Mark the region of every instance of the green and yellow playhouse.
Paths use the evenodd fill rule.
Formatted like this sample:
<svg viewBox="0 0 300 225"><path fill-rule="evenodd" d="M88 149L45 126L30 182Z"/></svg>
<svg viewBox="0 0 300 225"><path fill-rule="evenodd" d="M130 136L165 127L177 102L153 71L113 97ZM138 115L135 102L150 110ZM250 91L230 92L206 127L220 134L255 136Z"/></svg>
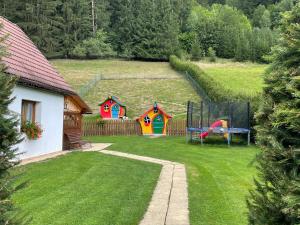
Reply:
<svg viewBox="0 0 300 225"><path fill-rule="evenodd" d="M171 116L166 113L155 103L151 108L138 118L137 117L137 121L140 123L143 135L166 135L167 126L168 120L172 118Z"/></svg>

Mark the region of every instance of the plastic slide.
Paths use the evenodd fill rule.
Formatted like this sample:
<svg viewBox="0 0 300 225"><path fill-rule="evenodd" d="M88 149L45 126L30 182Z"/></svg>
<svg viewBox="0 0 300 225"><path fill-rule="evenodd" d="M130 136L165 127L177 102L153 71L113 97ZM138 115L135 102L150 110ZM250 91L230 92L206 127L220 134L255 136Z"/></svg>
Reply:
<svg viewBox="0 0 300 225"><path fill-rule="evenodd" d="M213 129L217 127L222 127L220 126L224 127L225 123L227 128L227 121L222 120L218 120L216 121L212 124L211 125L207 132L205 132L201 133L199 137L202 138L206 138L209 134L209 133L213 131Z"/></svg>

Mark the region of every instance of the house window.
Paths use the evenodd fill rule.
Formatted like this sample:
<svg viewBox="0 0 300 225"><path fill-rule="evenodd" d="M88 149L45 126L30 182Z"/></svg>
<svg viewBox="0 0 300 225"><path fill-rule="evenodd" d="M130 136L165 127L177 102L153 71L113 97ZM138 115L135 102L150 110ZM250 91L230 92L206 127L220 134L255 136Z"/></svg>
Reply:
<svg viewBox="0 0 300 225"><path fill-rule="evenodd" d="M22 123L29 122L34 123L32 122L36 122L36 117L35 119L36 113L36 102L32 101L22 100L22 104L21 121Z"/></svg>

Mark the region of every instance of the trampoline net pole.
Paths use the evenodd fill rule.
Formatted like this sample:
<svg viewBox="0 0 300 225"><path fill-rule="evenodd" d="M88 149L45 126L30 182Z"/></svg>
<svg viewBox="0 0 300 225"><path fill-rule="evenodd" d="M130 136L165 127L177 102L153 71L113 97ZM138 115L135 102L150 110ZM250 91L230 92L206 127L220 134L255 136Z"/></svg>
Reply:
<svg viewBox="0 0 300 225"><path fill-rule="evenodd" d="M210 113L211 105L210 107L211 102L208 102L208 114L207 123L208 121L207 126L210 127Z"/></svg>
<svg viewBox="0 0 300 225"><path fill-rule="evenodd" d="M190 109L190 101L188 101L187 106L187 116L186 127L189 128L190 128L190 112L191 114Z"/></svg>

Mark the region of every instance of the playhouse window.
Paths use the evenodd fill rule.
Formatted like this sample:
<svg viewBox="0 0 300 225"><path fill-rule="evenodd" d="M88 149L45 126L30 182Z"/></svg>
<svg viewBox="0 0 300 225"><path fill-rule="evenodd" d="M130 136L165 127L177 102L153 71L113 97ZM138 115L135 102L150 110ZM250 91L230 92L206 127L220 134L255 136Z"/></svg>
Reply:
<svg viewBox="0 0 300 225"><path fill-rule="evenodd" d="M107 104L104 105L104 110L107 111L109 110L109 105Z"/></svg>
<svg viewBox="0 0 300 225"><path fill-rule="evenodd" d="M36 118L35 119L36 113L36 102L32 101L22 100L22 104L21 117L21 121L22 123L29 122L35 122Z"/></svg>
<svg viewBox="0 0 300 225"><path fill-rule="evenodd" d="M150 120L149 116L145 116L144 118L144 122L147 124L150 124L151 120Z"/></svg>

